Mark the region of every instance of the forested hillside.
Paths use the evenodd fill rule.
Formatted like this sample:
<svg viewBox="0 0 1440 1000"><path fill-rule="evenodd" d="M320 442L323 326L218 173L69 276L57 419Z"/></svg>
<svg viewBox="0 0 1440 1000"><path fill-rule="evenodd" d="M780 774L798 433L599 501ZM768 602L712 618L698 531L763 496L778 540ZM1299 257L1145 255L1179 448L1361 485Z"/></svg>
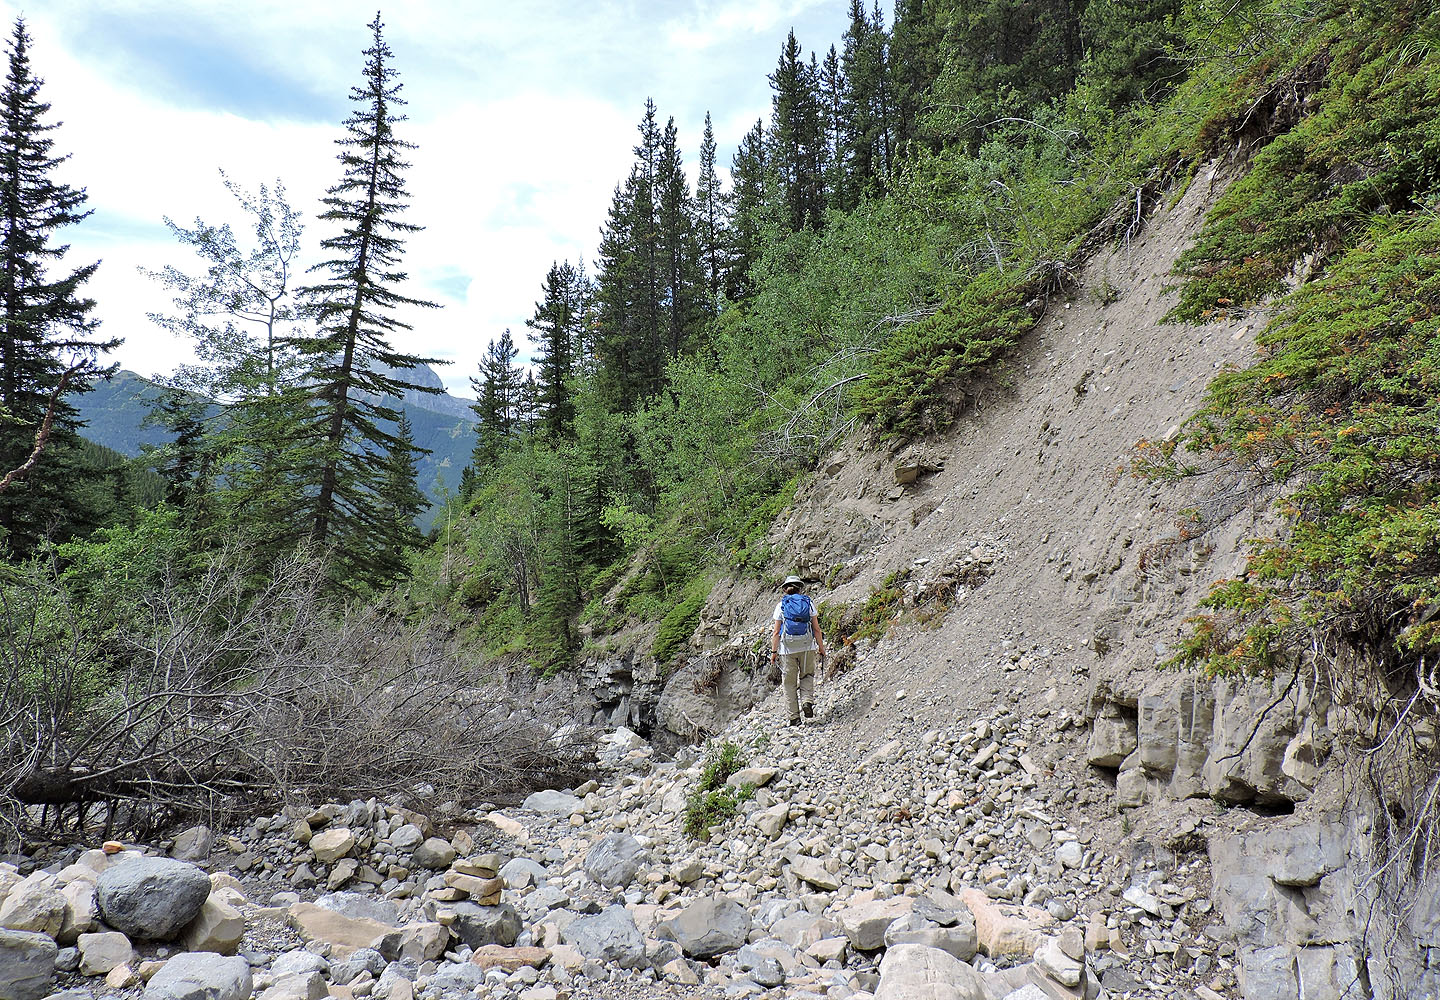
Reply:
<svg viewBox="0 0 1440 1000"><path fill-rule="evenodd" d="M174 291L174 309L156 320L192 344L199 362L176 372L155 413L170 439L145 460L157 486L116 499L87 459L73 394L95 386L113 346L90 318L84 284L93 267L59 268L55 249L84 214L84 191L56 181L65 135L45 101L23 23L14 26L0 115L0 190L9 200L0 254L3 289L0 472L21 469L0 491L6 551L0 712L51 719L0 752L0 790L20 787L39 751L83 771L96 747L72 740L132 672L171 658L196 664L193 691L247 690L313 642L292 631L278 653L275 623L346 632L362 610L475 655L562 671L591 643L642 622L653 656L668 661L688 638L716 574L783 575L764 539L818 459L850 434L886 442L943 432L984 387L1006 387L1006 357L1043 313L1074 293L1073 274L1102 245L1134 239L1154 207L1216 157L1243 171L1176 270L1174 317L1192 321L1273 314L1256 367L1220 373L1204 411L1175 439L1139 447L1135 472L1190 476L1227 461L1288 483L1284 537L1257 543L1254 571L1215 594L1213 615L1194 623L1183 657L1217 671L1265 671L1317 633L1359 643L1401 678L1435 653L1440 565L1435 469L1440 74L1434 54L1440 16L1413 0L1168 0L897 0L892 13L854 1L841 39L776 38L771 101L725 167L713 133L681 136L660 92L635 111L634 151L590 260L535 262L536 307L524 331L485 331L490 346L475 378L475 446L427 540L418 533L417 434L394 401L436 387L406 380L423 363L398 312L430 307L407 292L404 251L411 233L401 59L389 50L378 16L338 142L338 177L320 207L322 264L294 273L304 227L283 186L231 189L250 227L167 224L205 270L165 269L151 276ZM200 756L203 791L176 793L176 808L217 793L263 787L261 761L234 783L214 782L209 746L181 740L163 754L166 789ZM106 795L137 798L153 756L141 752L133 774L107 780ZM31 802L84 799L62 781ZM65 676L63 704L30 713L55 692L50 677ZM207 655L186 661L186 643L204 635Z"/></svg>

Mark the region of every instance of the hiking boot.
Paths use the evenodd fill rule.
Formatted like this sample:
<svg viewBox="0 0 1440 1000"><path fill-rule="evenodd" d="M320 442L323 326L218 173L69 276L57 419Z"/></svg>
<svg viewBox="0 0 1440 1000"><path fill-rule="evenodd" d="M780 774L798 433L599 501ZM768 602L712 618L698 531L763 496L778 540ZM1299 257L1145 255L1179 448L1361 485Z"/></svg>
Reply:
<svg viewBox="0 0 1440 1000"><path fill-rule="evenodd" d="M790 719L788 724L791 726L799 726L803 723L799 716Z"/></svg>
<svg viewBox="0 0 1440 1000"><path fill-rule="evenodd" d="M806 703L803 707L803 714L806 719L813 719L815 715L813 704Z"/></svg>

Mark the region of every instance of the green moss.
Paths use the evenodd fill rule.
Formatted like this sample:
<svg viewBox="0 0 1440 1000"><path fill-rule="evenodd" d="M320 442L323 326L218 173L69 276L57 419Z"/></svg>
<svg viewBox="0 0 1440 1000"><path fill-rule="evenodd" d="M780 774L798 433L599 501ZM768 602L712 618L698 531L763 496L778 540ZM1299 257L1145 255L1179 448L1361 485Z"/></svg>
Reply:
<svg viewBox="0 0 1440 1000"><path fill-rule="evenodd" d="M710 590L708 579L703 577L692 582L683 595L661 619L653 647L653 654L659 663L668 662L689 640L698 624L700 614Z"/></svg>

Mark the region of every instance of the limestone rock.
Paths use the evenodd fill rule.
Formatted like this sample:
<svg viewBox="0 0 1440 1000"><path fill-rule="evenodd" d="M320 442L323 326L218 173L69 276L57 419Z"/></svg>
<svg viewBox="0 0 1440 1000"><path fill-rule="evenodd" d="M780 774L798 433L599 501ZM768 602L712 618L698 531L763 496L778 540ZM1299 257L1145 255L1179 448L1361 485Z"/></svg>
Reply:
<svg viewBox="0 0 1440 1000"><path fill-rule="evenodd" d="M157 857L132 858L105 870L97 880L97 899L100 912L106 924L135 940L171 940L198 916L211 892L211 883L207 875L195 865L174 859Z"/></svg>
<svg viewBox="0 0 1440 1000"><path fill-rule="evenodd" d="M506 903L493 906L486 906L465 902L454 906L456 918L451 928L456 937L473 948L496 944L508 947L514 944L522 928L520 915L513 905Z"/></svg>
<svg viewBox="0 0 1440 1000"><path fill-rule="evenodd" d="M218 893L212 893L204 903L199 914L184 932L182 942L187 951L213 952L225 955L235 954L246 932L246 921L239 910Z"/></svg>
<svg viewBox="0 0 1440 1000"><path fill-rule="evenodd" d="M437 837L432 837L425 840L412 854L411 862L414 867L431 870L441 870L446 868L456 859L458 851L447 841Z"/></svg>
<svg viewBox="0 0 1440 1000"><path fill-rule="evenodd" d="M836 891L841 883L838 877L827 870L822 860L804 856L798 856L791 861L790 870L798 879L823 891Z"/></svg>
<svg viewBox="0 0 1440 1000"><path fill-rule="evenodd" d="M752 926L749 911L740 903L728 896L719 895L699 898L688 905L676 916L661 925L691 958L708 959L736 949L746 942Z"/></svg>
<svg viewBox="0 0 1440 1000"><path fill-rule="evenodd" d="M979 950L992 958L1007 956L1030 956L1043 941L1045 929L1053 925L1054 919L1049 913L1038 908L999 903L990 899L982 890L964 889L960 895L974 917Z"/></svg>
<svg viewBox="0 0 1440 1000"><path fill-rule="evenodd" d="M611 833L601 838L591 847L584 860L584 869L593 880L608 888L623 888L632 882L643 864L648 861L648 855L634 837L624 833Z"/></svg>
<svg viewBox="0 0 1440 1000"><path fill-rule="evenodd" d="M349 855L356 845L356 834L345 826L328 829L313 835L309 842L310 849L314 852L316 860L323 864L331 864Z"/></svg>
<svg viewBox="0 0 1440 1000"><path fill-rule="evenodd" d="M789 812L789 807L788 803L781 802L767 809L757 810L752 816L752 821L760 832L769 839L773 840L778 837L788 820Z"/></svg>
<svg viewBox="0 0 1440 1000"><path fill-rule="evenodd" d="M174 838L170 852L171 857L179 860L191 862L201 861L208 857L214 844L214 834L207 826L198 825L184 830Z"/></svg>
<svg viewBox="0 0 1440 1000"><path fill-rule="evenodd" d="M91 879L78 878L61 887L60 891L65 900L66 908L64 919L55 940L63 946L74 944L80 934L95 931L98 927L99 915L95 882Z"/></svg>
<svg viewBox="0 0 1440 1000"><path fill-rule="evenodd" d="M0 904L0 928L44 934L53 938L59 933L65 921L66 901L52 876L38 872L13 885Z"/></svg>
<svg viewBox="0 0 1440 1000"><path fill-rule="evenodd" d="M204 952L189 952L172 957L150 980L144 993L144 1000L249 1000L253 987L249 963L244 958L223 956Z"/></svg>
<svg viewBox="0 0 1440 1000"><path fill-rule="evenodd" d="M639 969L646 965L645 941L631 914L624 906L612 905L595 915L581 917L571 922L562 932L565 943L573 946L588 959L615 965L627 969Z"/></svg>
<svg viewBox="0 0 1440 1000"><path fill-rule="evenodd" d="M499 968L510 974L523 967L542 968L550 959L551 953L548 949L537 947L507 947L499 945L485 945L473 951L470 961L484 969Z"/></svg>
<svg viewBox="0 0 1440 1000"><path fill-rule="evenodd" d="M969 962L977 952L978 944L974 921L967 910L963 919L955 920L948 926L942 926L913 912L902 916L887 927L884 933L884 943L887 948L903 943L921 944L946 951L963 961Z"/></svg>
<svg viewBox="0 0 1440 1000"><path fill-rule="evenodd" d="M569 793L557 790L550 789L534 792L523 801L522 808L546 814L570 815L580 810L582 802L579 798Z"/></svg>
<svg viewBox="0 0 1440 1000"><path fill-rule="evenodd" d="M913 905L912 898L900 896L889 899L875 900L845 907L837 912L835 916L851 946L862 951L874 950L885 946L885 934L890 925L910 912Z"/></svg>
<svg viewBox="0 0 1440 1000"><path fill-rule="evenodd" d="M1138 744L1136 719L1112 703L1107 703L1106 707L1094 721L1086 758L1090 764L1102 767L1118 767L1127 756L1135 750Z"/></svg>
<svg viewBox="0 0 1440 1000"><path fill-rule="evenodd" d="M765 786L776 777L778 770L773 767L745 767L735 772L726 779L726 784L732 787L740 788L748 784L757 788Z"/></svg>
<svg viewBox="0 0 1440 1000"><path fill-rule="evenodd" d="M79 971L82 976L104 976L117 966L130 964L136 955L129 939L120 932L111 931L99 933L79 934L77 942L81 957Z"/></svg>
<svg viewBox="0 0 1440 1000"><path fill-rule="evenodd" d="M1034 953L1034 962L1046 975L1067 987L1076 987L1081 984L1084 973L1084 964L1065 954L1056 938L1048 938Z"/></svg>
<svg viewBox="0 0 1440 1000"><path fill-rule="evenodd" d="M324 976L318 972L292 973L277 977L271 986L260 994L260 1000L321 1000L328 995L328 988Z"/></svg>
<svg viewBox="0 0 1440 1000"><path fill-rule="evenodd" d="M393 929L393 922L383 922L374 915L331 905L324 905L334 897L323 897L315 903L301 902L290 907L288 920L304 941L322 942L330 945L332 958L345 958L357 949L369 947L375 940Z"/></svg>
<svg viewBox="0 0 1440 1000"><path fill-rule="evenodd" d="M377 941L375 947L387 960L418 963L440 959L444 954L450 939L450 931L437 922L422 922L407 924L388 933Z"/></svg>
<svg viewBox="0 0 1440 1000"><path fill-rule="evenodd" d="M900 944L886 952L880 966L880 981L875 993L875 1000L987 1000L984 979L979 972L947 952L917 944Z"/></svg>
<svg viewBox="0 0 1440 1000"><path fill-rule="evenodd" d="M43 934L35 932L0 929L0 1000L41 1000L52 992L56 971L56 961L59 950L54 940Z"/></svg>

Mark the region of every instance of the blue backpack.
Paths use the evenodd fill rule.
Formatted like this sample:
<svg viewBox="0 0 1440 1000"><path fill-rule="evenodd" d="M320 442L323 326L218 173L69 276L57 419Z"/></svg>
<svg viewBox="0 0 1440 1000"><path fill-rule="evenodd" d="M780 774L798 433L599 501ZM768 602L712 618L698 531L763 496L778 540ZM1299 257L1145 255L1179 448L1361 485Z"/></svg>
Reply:
<svg viewBox="0 0 1440 1000"><path fill-rule="evenodd" d="M781 607L785 634L793 636L809 634L813 612L813 606L808 596L801 594L786 594L781 597Z"/></svg>

